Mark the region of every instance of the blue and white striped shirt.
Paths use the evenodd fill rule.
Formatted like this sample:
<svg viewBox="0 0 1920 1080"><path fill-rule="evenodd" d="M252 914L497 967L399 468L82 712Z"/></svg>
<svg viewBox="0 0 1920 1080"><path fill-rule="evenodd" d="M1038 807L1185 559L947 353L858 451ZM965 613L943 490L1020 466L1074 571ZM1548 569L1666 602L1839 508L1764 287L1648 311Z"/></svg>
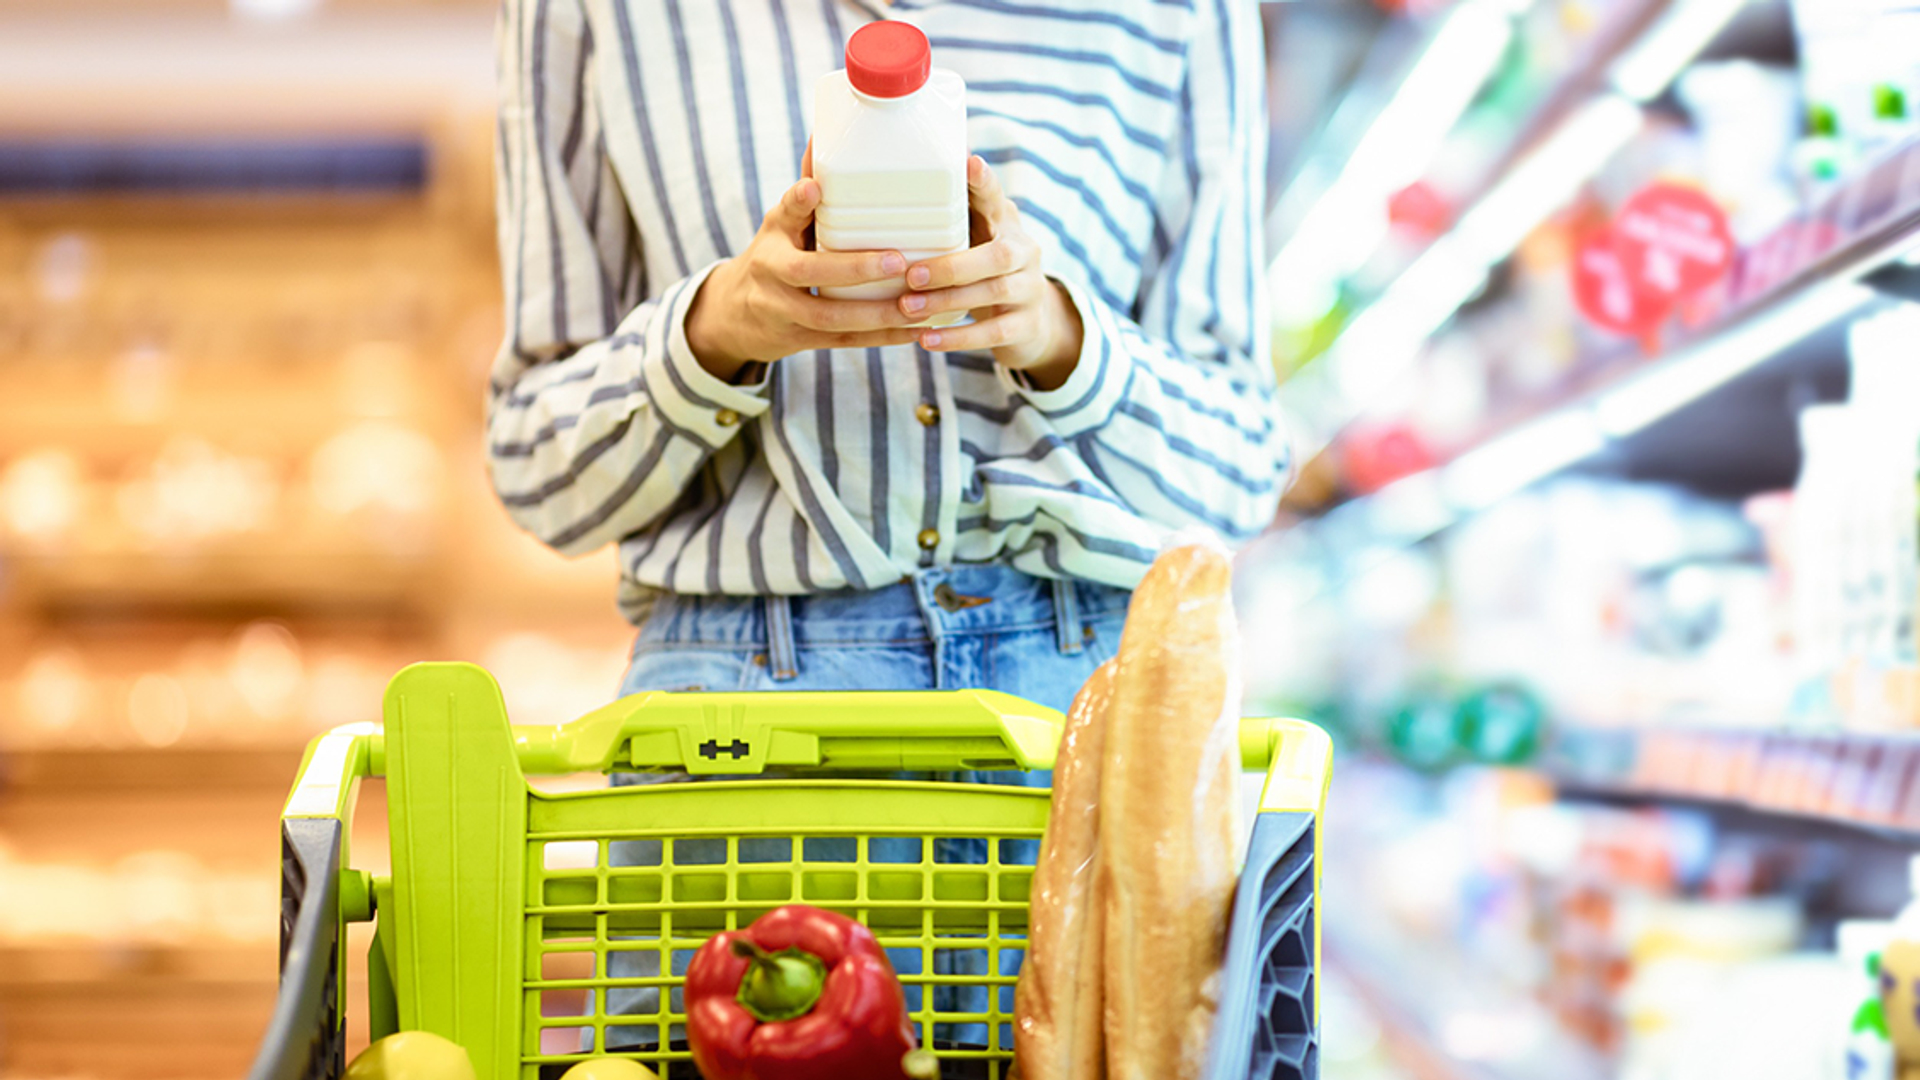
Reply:
<svg viewBox="0 0 1920 1080"><path fill-rule="evenodd" d="M1032 574L1134 586L1169 529L1199 524L1244 539L1270 522L1288 472L1269 359L1261 233L1266 138L1262 33L1254 0L805 0L506 0L500 29L499 224L509 327L493 371L488 442L493 483L514 519L551 546L574 555L617 541L631 611L652 588L685 593L790 594L889 585L920 567L1001 561ZM930 354L916 346L807 352L778 361L759 385L730 386L699 367L683 335L688 302L714 264L745 248L766 210L797 177L809 129L813 80L840 65L848 34L873 18L909 19L930 36L936 62L966 79L970 145L994 167L1084 322L1084 351L1064 386L1035 391L979 354Z"/></svg>

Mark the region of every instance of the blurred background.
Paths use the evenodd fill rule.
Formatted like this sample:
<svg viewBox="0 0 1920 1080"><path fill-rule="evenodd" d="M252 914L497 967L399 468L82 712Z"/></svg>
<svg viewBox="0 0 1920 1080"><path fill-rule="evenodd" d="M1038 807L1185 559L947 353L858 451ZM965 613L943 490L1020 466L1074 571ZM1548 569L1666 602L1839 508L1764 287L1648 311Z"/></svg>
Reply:
<svg viewBox="0 0 1920 1080"><path fill-rule="evenodd" d="M1269 193L1275 356L1304 470L1273 528L1239 562L1249 709L1313 717L1341 748L1327 830L1323 1070L1332 1080L1887 1078L1887 1032L1920 1019L1879 1011L1868 955L1920 936L1908 861L1920 848L1919 498L1920 228L1920 9L1889 0L1296 0L1266 5L1273 135ZM480 456L484 374L501 328L490 193L494 4L469 0L0 0L0 1078L162 1080L242 1076L274 999L279 810L305 740L333 725L373 717L390 673L414 659L473 659L497 674L517 721L557 723L602 703L616 688L631 633L614 610L611 555L566 562L513 530L489 493ZM377 783L363 799L354 863L381 868L384 809Z"/></svg>

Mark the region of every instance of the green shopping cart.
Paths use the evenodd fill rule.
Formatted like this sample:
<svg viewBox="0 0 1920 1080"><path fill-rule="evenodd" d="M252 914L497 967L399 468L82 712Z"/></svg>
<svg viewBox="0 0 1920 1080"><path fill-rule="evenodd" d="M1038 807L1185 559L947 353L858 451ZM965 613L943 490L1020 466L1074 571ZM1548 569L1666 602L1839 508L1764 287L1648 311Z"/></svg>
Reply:
<svg viewBox="0 0 1920 1080"><path fill-rule="evenodd" d="M561 726L510 726L497 683L474 665L436 662L403 669L387 688L383 724L346 725L312 742L284 811L280 997L249 1080L320 1080L344 1073L346 924L374 920L365 1020L372 1040L399 1030L428 1030L463 1045L483 1080L544 1080L591 1056L630 1056L673 1080L698 1076L676 1028L684 1019L679 988L688 958L709 937L792 901L843 912L869 925L894 958L925 1044L939 1031L984 1032L979 1043L934 1046L945 1076L1002 1079L1012 1058L1013 984L1024 940L1032 867L1002 854L1043 834L1050 804L1043 788L851 777L847 774L1051 768L1063 718L1056 712L998 692L640 693ZM1298 720L1245 720L1240 731L1243 763L1267 773L1238 896L1207 1080L1310 1080L1317 1075L1318 829L1330 767L1330 742L1320 729ZM351 867L347 839L360 779L386 777L392 872L384 877ZM558 792L532 789L525 777L622 770L676 772L730 779ZM985 862L943 862L944 840L984 841ZM608 1014L628 987L655 987L644 1015ZM620 952L652 952L649 964L614 964ZM636 1048L608 1037L636 1030L648 1033ZM941 963L962 954L986 963ZM775 769L781 779L743 779Z"/></svg>

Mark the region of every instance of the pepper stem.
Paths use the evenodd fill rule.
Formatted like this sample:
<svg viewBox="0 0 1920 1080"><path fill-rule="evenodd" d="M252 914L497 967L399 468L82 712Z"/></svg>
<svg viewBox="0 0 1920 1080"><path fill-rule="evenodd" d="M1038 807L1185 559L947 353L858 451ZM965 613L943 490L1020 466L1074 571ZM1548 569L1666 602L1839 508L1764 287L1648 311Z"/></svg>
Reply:
<svg viewBox="0 0 1920 1080"><path fill-rule="evenodd" d="M824 990L826 967L818 957L794 947L772 954L745 938L735 938L730 945L734 954L751 962L742 978L736 999L746 1011L763 1023L781 1022L805 1015L812 1009Z"/></svg>
<svg viewBox="0 0 1920 1080"><path fill-rule="evenodd" d="M915 1049L904 1056L901 1063L902 1073L913 1080L939 1080L940 1072L938 1061L932 1053L924 1049Z"/></svg>

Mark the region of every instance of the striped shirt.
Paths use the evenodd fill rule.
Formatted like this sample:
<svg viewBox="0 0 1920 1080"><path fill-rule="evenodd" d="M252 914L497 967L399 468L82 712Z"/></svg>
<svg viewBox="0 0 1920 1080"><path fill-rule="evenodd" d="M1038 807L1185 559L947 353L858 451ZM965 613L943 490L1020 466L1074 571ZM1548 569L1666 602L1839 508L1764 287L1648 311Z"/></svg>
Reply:
<svg viewBox="0 0 1920 1080"><path fill-rule="evenodd" d="M771 595L886 586L922 567L1000 561L1035 575L1134 586L1169 530L1202 524L1231 539L1255 535L1273 516L1288 470L1269 358L1261 239L1266 139L1262 30L1254 0L825 0L506 0L500 25L499 228L509 325L493 370L488 437L492 481L514 520L560 552L577 555L617 541L630 613L653 591ZM683 333L689 302L714 264L745 248L767 210L798 177L817 76L841 66L847 36L878 17L910 20L930 36L936 62L966 80L970 145L994 168L1084 322L1084 349L1064 386L1035 390L979 354L931 354L915 345L809 352L779 360L758 385L730 385L703 370Z"/></svg>

